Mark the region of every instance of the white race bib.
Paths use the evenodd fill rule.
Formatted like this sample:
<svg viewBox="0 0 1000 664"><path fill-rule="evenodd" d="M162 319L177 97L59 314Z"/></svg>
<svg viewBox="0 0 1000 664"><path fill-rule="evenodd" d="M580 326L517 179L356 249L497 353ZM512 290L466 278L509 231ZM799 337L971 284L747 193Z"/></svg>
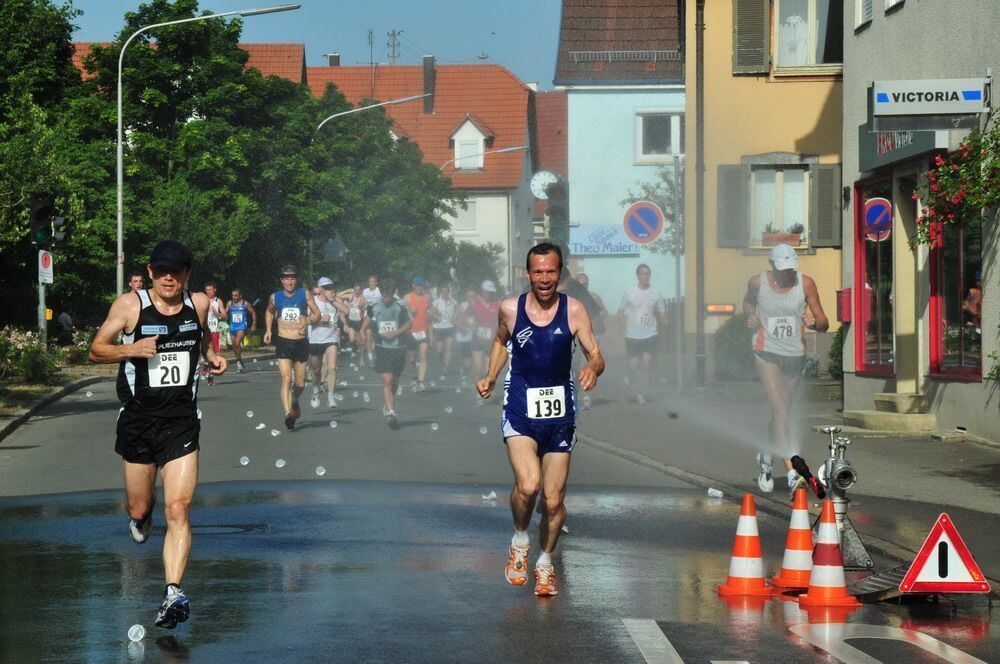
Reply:
<svg viewBox="0 0 1000 664"><path fill-rule="evenodd" d="M654 320L652 316L648 314L641 314L638 321L639 326L644 327L654 327Z"/></svg>
<svg viewBox="0 0 1000 664"><path fill-rule="evenodd" d="M379 321L378 333L383 336L387 334L394 333L397 329L397 325L396 321L388 320Z"/></svg>
<svg viewBox="0 0 1000 664"><path fill-rule="evenodd" d="M527 403L527 416L531 419L551 419L563 417L566 411L565 396L565 390L563 386L556 386L552 387L532 388L526 389Z"/></svg>
<svg viewBox="0 0 1000 664"><path fill-rule="evenodd" d="M418 341L423 341L427 339L427 331L417 331L411 333L414 340L420 342Z"/></svg>
<svg viewBox="0 0 1000 664"><path fill-rule="evenodd" d="M300 317L300 311L298 307L286 307L281 310L281 320L287 322L295 322L299 321Z"/></svg>
<svg viewBox="0 0 1000 664"><path fill-rule="evenodd" d="M182 386L186 384L190 371L190 352L162 352L148 359L148 378L150 387L157 388Z"/></svg>
<svg viewBox="0 0 1000 664"><path fill-rule="evenodd" d="M237 325L242 324L244 320L244 316L243 312L235 311L231 313L231 322Z"/></svg>
<svg viewBox="0 0 1000 664"><path fill-rule="evenodd" d="M486 341L492 339L494 335L493 329L488 327L477 327L477 337L481 340Z"/></svg>
<svg viewBox="0 0 1000 664"><path fill-rule="evenodd" d="M348 317L350 321L361 321L361 312L359 308L355 307L350 309Z"/></svg>
<svg viewBox="0 0 1000 664"><path fill-rule="evenodd" d="M786 316L784 317L767 317L766 322L767 333L770 337L776 339L790 339L799 336L799 321L798 317Z"/></svg>

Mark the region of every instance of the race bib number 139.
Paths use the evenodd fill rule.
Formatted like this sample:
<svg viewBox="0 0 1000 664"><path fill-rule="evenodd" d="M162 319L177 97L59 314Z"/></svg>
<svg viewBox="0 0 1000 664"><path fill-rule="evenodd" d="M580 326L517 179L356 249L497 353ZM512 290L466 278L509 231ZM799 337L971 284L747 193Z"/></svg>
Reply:
<svg viewBox="0 0 1000 664"><path fill-rule="evenodd" d="M565 391L564 386L553 386L555 387L530 388L526 389L528 415L529 419L553 419L562 417L565 413Z"/></svg>
<svg viewBox="0 0 1000 664"><path fill-rule="evenodd" d="M148 370L149 386L154 388L173 387L186 385L190 371L190 353L184 352L177 352L165 353L161 352L148 360Z"/></svg>

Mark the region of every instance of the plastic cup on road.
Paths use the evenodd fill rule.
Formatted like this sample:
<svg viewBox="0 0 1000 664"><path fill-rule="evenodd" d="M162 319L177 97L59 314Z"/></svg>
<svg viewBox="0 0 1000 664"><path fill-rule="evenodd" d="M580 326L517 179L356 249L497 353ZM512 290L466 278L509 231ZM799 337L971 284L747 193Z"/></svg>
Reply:
<svg viewBox="0 0 1000 664"><path fill-rule="evenodd" d="M480 434L485 435L488 433L488 430L486 426L481 426L479 429Z"/></svg>
<svg viewBox="0 0 1000 664"><path fill-rule="evenodd" d="M92 397L93 397L94 393L93 392L88 390L87 392L86 390L85 396L89 398Z"/></svg>
<svg viewBox="0 0 1000 664"><path fill-rule="evenodd" d="M248 465L250 460L247 456L242 456L240 459L240 463L243 467Z"/></svg>
<svg viewBox="0 0 1000 664"><path fill-rule="evenodd" d="M135 624L129 628L128 633L128 637L130 641L135 642L141 641L145 635L145 629L143 625L139 624Z"/></svg>
<svg viewBox="0 0 1000 664"><path fill-rule="evenodd" d="M248 410L246 413L246 417L248 418L252 418L254 415L253 411L252 410Z"/></svg>
<svg viewBox="0 0 1000 664"><path fill-rule="evenodd" d="M438 431L439 427L439 423L435 422L431 424L430 427L432 431Z"/></svg>
<svg viewBox="0 0 1000 664"><path fill-rule="evenodd" d="M359 397L359 392L356 390L352 392L352 397L356 399L357 398Z"/></svg>
<svg viewBox="0 0 1000 664"><path fill-rule="evenodd" d="M316 475L320 477L324 476L326 474L326 470L324 466L317 466L315 470Z"/></svg>
<svg viewBox="0 0 1000 664"><path fill-rule="evenodd" d="M457 394L461 394L462 390L462 388L460 387L455 387L455 393Z"/></svg>
<svg viewBox="0 0 1000 664"><path fill-rule="evenodd" d="M275 467L279 469L283 468L286 464L285 460L281 458L277 458L275 462Z"/></svg>
<svg viewBox="0 0 1000 664"><path fill-rule="evenodd" d="M715 488L708 488L707 492L709 497L716 498L722 498L724 495L722 491Z"/></svg>
<svg viewBox="0 0 1000 664"><path fill-rule="evenodd" d="M271 435L275 437L279 436L281 432L280 431L276 429L272 429L270 433L271 433Z"/></svg>
<svg viewBox="0 0 1000 664"><path fill-rule="evenodd" d="M449 414L453 413L453 409L454 410L452 406L446 406L444 410L445 413Z"/></svg>
<svg viewBox="0 0 1000 664"><path fill-rule="evenodd" d="M339 423L335 420L332 420L330 423L330 428L335 429L337 428L338 424Z"/></svg>

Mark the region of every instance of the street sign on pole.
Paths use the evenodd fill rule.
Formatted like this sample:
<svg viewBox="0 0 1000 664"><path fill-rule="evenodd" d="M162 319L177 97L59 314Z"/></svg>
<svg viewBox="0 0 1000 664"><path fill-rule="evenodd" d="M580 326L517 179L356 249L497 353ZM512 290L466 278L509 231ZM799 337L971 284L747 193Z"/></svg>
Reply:
<svg viewBox="0 0 1000 664"><path fill-rule="evenodd" d="M39 283L46 284L52 284L54 275L52 254L48 251L40 250L38 256L38 275Z"/></svg>
<svg viewBox="0 0 1000 664"><path fill-rule="evenodd" d="M627 210L623 219L623 225L626 235L634 242L638 244L649 244L658 238L664 227L664 215L661 209L654 203L647 201L639 201L631 205Z"/></svg>

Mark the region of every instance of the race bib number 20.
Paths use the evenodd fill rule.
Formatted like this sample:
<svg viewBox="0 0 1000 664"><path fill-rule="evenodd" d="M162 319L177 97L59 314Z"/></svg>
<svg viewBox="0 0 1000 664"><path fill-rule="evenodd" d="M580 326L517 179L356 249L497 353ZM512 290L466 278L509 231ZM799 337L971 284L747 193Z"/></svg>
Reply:
<svg viewBox="0 0 1000 664"><path fill-rule="evenodd" d="M531 388L526 389L528 415L529 419L553 419L562 417L565 413L565 391L564 386L553 386L555 387Z"/></svg>
<svg viewBox="0 0 1000 664"><path fill-rule="evenodd" d="M148 360L148 370L149 386L154 388L173 387L186 385L190 371L190 353L184 352L173 352L165 353L161 352Z"/></svg>

